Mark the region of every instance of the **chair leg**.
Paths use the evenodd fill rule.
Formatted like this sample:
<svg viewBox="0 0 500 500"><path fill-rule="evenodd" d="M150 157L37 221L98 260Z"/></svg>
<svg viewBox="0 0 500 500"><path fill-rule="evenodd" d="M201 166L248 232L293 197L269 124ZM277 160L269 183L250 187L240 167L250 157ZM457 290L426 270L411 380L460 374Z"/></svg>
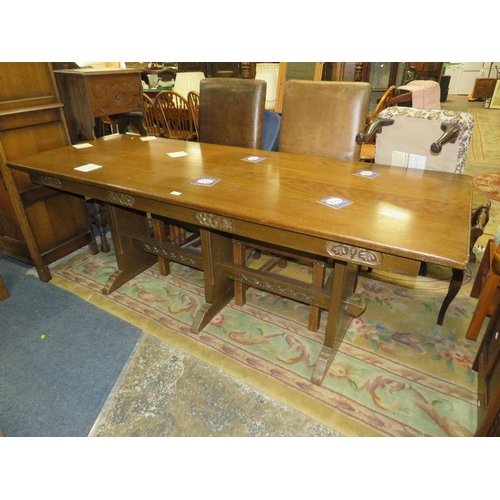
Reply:
<svg viewBox="0 0 500 500"><path fill-rule="evenodd" d="M468 329L466 335L466 339L476 341L484 321L486 317L498 301L498 293L497 291L500 284L500 276L491 274L487 277L485 285L481 293Z"/></svg>
<svg viewBox="0 0 500 500"><path fill-rule="evenodd" d="M233 241L233 255L234 263L239 266L244 267L246 262L245 255L245 245L238 241ZM248 286L240 282L236 281L234 282L235 300L235 305L239 306L243 306L246 301L246 291Z"/></svg>
<svg viewBox="0 0 500 500"><path fill-rule="evenodd" d="M474 281L470 294L471 297L478 298L478 302L466 334L466 339L476 341L485 318L493 311L493 306L497 303L500 296L498 289L500 285L500 276L494 272L492 268L494 248L494 242L490 239L487 244Z"/></svg>
<svg viewBox="0 0 500 500"><path fill-rule="evenodd" d="M9 298L9 294L5 284L3 280L2 276L0 276L0 300L5 300Z"/></svg>
<svg viewBox="0 0 500 500"><path fill-rule="evenodd" d="M324 284L326 267L324 262L314 262L312 269L313 274L312 278L312 282L313 286L318 288L322 288ZM320 318L321 314L321 310L318 306L310 305L309 309L308 330L315 332L319 329Z"/></svg>
<svg viewBox="0 0 500 500"><path fill-rule="evenodd" d="M87 201L86 205L89 216L91 223L97 227L99 233L100 239L100 248L103 253L106 253L110 251L110 246L106 234L106 226L108 222L106 210L105 206L100 202L93 199Z"/></svg>
<svg viewBox="0 0 500 500"><path fill-rule="evenodd" d="M153 218L153 226L154 238L158 240L163 242L167 241L167 232L172 235L172 231L167 231L167 224L163 221L157 218ZM158 262L160 274L167 277L170 273L170 268L169 261L164 257L158 255Z"/></svg>

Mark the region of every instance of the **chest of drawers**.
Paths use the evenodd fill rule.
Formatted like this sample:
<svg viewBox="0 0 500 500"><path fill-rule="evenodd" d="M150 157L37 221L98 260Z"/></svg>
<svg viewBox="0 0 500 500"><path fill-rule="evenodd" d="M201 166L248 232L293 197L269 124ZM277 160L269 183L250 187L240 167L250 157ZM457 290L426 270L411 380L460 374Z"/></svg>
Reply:
<svg viewBox="0 0 500 500"><path fill-rule="evenodd" d="M89 68L58 70L54 71L61 100L64 105L65 115L72 145L81 140L96 140L96 120L104 117L143 110L142 97L142 84L140 74L140 70L107 68L98 70Z"/></svg>

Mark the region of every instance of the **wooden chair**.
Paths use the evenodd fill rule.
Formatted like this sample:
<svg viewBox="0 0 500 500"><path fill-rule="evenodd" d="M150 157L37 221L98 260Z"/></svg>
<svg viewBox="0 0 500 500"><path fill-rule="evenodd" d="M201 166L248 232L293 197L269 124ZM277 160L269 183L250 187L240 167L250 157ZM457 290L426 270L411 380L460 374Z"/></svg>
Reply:
<svg viewBox="0 0 500 500"><path fill-rule="evenodd" d="M150 97L143 92L144 112L144 118L143 122L149 136L161 137L163 134L161 129L159 120L156 114L154 103Z"/></svg>
<svg viewBox="0 0 500 500"><path fill-rule="evenodd" d="M199 93L195 91L190 91L187 96L188 105L194 125L195 131L198 136L199 114Z"/></svg>
<svg viewBox="0 0 500 500"><path fill-rule="evenodd" d="M265 103L266 83L262 80L233 79L221 78L206 78L200 84L199 121L199 141L216 144L261 149L263 132Z"/></svg>
<svg viewBox="0 0 500 500"><path fill-rule="evenodd" d="M494 242L491 238L488 242L471 290L470 296L478 299L477 305L467 331L466 338L473 341L477 340L479 334L486 316L491 316L500 300L500 255L495 253Z"/></svg>
<svg viewBox="0 0 500 500"><path fill-rule="evenodd" d="M395 97L398 93L396 86L393 85L386 90L382 97L381 97L372 113L367 115L365 130L366 133L370 124L378 115L381 111L390 105L390 100ZM361 145L360 160L366 162L375 162L375 134L369 140Z"/></svg>
<svg viewBox="0 0 500 500"><path fill-rule="evenodd" d="M355 141L356 134L364 129L369 103L370 87L367 83L307 81L302 80L290 80L285 83L283 106L278 151L284 152L359 161L361 147ZM271 258L261 269L264 284L269 278L267 273L276 266L284 267L288 258L312 266L312 277L311 286L318 288L329 287L329 283L325 282L327 259L321 256L307 255L281 248L267 246L241 239L235 239L234 254L235 263L244 267L249 262L247 255L250 250L257 258L261 252L270 254ZM319 327L321 309L315 305L310 305L308 324L308 330L317 331ZM240 283L235 283L235 304L244 304L247 286Z"/></svg>
<svg viewBox="0 0 500 500"><path fill-rule="evenodd" d="M8 297L9 299L9 294L5 284L1 275L0 276L0 300L6 300Z"/></svg>
<svg viewBox="0 0 500 500"><path fill-rule="evenodd" d="M260 149L262 142L266 86L265 82L247 79L209 78L201 81L200 86L199 105L198 140L202 142ZM169 242L175 245L192 248L199 244L199 234L184 225L165 218L154 217L153 222L155 238L163 242ZM160 272L165 275L169 275L170 269L169 262L166 258L159 256L159 262ZM196 95L190 98L194 102Z"/></svg>
<svg viewBox="0 0 500 500"><path fill-rule="evenodd" d="M187 99L174 91L162 91L155 97L154 106L156 115L164 132L164 136L167 138L183 140L192 140L196 138L196 132L192 118L190 113Z"/></svg>
<svg viewBox="0 0 500 500"><path fill-rule="evenodd" d="M108 116L104 116L99 119L100 126L101 128L100 135L103 136L110 134L115 134L119 132L118 128L119 120L114 117L112 118ZM97 119L96 122L97 124Z"/></svg>

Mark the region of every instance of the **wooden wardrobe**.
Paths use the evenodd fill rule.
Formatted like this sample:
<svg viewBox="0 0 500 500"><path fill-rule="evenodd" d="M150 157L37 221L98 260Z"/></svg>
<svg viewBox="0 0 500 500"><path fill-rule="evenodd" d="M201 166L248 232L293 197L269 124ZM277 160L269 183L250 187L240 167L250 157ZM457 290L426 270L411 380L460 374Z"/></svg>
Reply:
<svg viewBox="0 0 500 500"><path fill-rule="evenodd" d="M31 183L29 175L18 171L13 171L6 166L7 161L71 144L51 64L44 62L23 63L15 62L1 62L0 67L0 253L35 266L41 280L48 281L52 278L47 265L87 244L93 254L98 251L87 214L84 199Z"/></svg>

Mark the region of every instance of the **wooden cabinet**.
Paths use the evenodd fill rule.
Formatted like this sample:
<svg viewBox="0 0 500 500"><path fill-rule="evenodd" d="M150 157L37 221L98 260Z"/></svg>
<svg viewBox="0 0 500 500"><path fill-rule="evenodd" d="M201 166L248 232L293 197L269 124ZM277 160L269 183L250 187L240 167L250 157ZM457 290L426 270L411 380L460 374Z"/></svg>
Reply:
<svg viewBox="0 0 500 500"><path fill-rule="evenodd" d="M416 74L418 79L425 80L433 80L439 83L443 72L444 62L409 62L408 65L409 70L416 67Z"/></svg>
<svg viewBox="0 0 500 500"><path fill-rule="evenodd" d="M481 100L490 99L493 95L497 82L497 78L476 78L474 87L471 94L469 100Z"/></svg>
<svg viewBox="0 0 500 500"><path fill-rule="evenodd" d="M478 353L474 362L473 367L478 373L478 378L479 382L478 389L478 426L475 436L491 436L500 437L500 304L499 304L490 320L479 349Z"/></svg>
<svg viewBox="0 0 500 500"><path fill-rule="evenodd" d="M108 116L119 115L130 112L143 112L142 93L141 70L137 69L121 69L109 68L97 70L90 68L77 69L59 70L54 71L61 99L72 144L76 143L81 140L87 141L96 139L100 135L99 119Z"/></svg>
<svg viewBox="0 0 500 500"><path fill-rule="evenodd" d="M0 63L0 253L36 266L40 278L45 282L51 279L47 265L89 243L93 252L97 251L83 199L31 183L27 174L9 169L5 162L70 144L67 128L52 69L51 63Z"/></svg>

